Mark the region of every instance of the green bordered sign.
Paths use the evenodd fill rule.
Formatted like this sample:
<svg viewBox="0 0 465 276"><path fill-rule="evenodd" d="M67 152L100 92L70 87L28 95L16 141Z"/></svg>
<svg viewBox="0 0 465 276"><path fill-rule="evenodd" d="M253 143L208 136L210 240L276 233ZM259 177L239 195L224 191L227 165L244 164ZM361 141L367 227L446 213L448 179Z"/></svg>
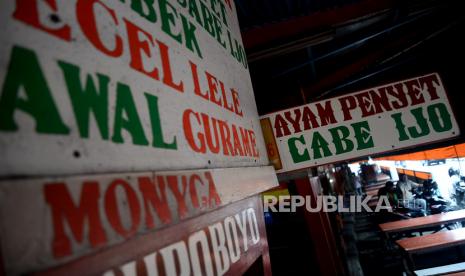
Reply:
<svg viewBox="0 0 465 276"><path fill-rule="evenodd" d="M281 167L276 168L278 172L285 172L330 163L373 154L406 148L459 136L459 128L450 105L442 82L438 74L434 73L415 78L392 83L346 95L309 104L273 113L262 117L262 121L269 120L275 141L269 143L270 137L266 138L268 144L277 146ZM276 160L276 154L273 150L272 158Z"/></svg>

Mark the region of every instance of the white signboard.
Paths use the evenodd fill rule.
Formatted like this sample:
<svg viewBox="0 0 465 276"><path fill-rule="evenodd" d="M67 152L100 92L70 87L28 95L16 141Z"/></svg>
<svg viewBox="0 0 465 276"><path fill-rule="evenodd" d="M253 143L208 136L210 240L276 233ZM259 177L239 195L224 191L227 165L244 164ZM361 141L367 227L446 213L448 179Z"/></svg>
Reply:
<svg viewBox="0 0 465 276"><path fill-rule="evenodd" d="M444 86L438 74L430 74L424 76L384 85L370 89L273 113L262 117L262 124L269 154L278 172L285 172L349 159L364 156L415 146L449 138L459 135L459 129L445 91Z"/></svg>
<svg viewBox="0 0 465 276"><path fill-rule="evenodd" d="M140 0L58 0L14 1L0 1L0 150L0 175L59 175L96 172L117 172L174 169L250 166L267 165L267 159L234 4L232 0L214 0L210 1Z"/></svg>
<svg viewBox="0 0 465 276"><path fill-rule="evenodd" d="M77 177L32 179L26 180L0 180L0 251L3 256L5 270L8 275L16 275L45 269L69 262L132 239L142 234L159 230L272 188L278 185L273 167L260 167L183 171L154 172L126 174L93 175ZM191 229L176 228L180 236L193 230L197 230L194 225Z"/></svg>

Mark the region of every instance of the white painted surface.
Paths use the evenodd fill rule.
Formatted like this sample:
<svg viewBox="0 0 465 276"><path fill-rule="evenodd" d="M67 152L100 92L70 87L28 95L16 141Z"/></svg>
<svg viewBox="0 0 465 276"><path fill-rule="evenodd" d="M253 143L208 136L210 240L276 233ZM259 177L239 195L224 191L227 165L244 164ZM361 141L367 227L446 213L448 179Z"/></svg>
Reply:
<svg viewBox="0 0 465 276"><path fill-rule="evenodd" d="M65 178L46 178L23 180L5 180L0 182L0 241L6 272L14 274L19 274L55 266L125 241L139 235L178 223L183 220L193 217L272 188L278 185L274 169L270 167L215 169L209 170L122 174L97 175ZM62 182L72 199L73 208L83 206L80 200L89 195L83 193L84 183L97 183L99 192L98 207L99 223L103 228L106 241L103 245L94 248L89 240L89 224L87 220L82 224L83 234L83 241L78 241L71 230L77 227L72 227L68 220L61 220L65 227L65 233L71 242L71 253L61 257L55 257L53 253L54 229L52 206L45 198L45 187ZM162 222L159 215L154 211L153 206L150 208L154 226L149 229L146 224L146 212L144 200L148 193L140 190L140 178L147 178L153 181L159 195L161 195L161 183L156 177L163 176L168 209L166 210L170 215L171 221L167 223ZM138 205L140 220L135 231L126 237L122 237L111 224L106 208L109 203L108 197L110 194L108 187L116 181L124 181L137 199L134 203L128 202L128 194L120 184L116 191L117 216L125 229L130 228L133 218L130 214L130 206ZM176 187L181 194L185 191L183 199L187 212L182 218L179 213L180 203L175 197L173 187L169 185L168 177L174 177L178 180ZM200 206L196 208L192 196L192 188L189 181L183 187L183 177L189 180L194 174L196 178L194 182L194 192ZM221 203L217 204L213 200L209 206L208 201L213 190L219 197ZM209 185L207 174L211 175L213 186ZM58 194L49 194L53 199L60 199ZM65 201L64 197L60 198Z"/></svg>
<svg viewBox="0 0 465 276"><path fill-rule="evenodd" d="M34 9L34 3L39 3L39 16L42 24L57 29L67 24L71 29L71 41L67 42L14 18L16 1L0 1L0 87L4 85L13 47L20 47L34 52L38 57L38 61L64 124L69 128L70 133L66 135L37 134L34 118L17 108L13 116L18 127L17 131L0 131L0 175L65 175L85 173L97 173L227 167L268 165L268 161L261 133L249 72L245 66L232 57L226 30L242 44L234 3L231 10L226 6L227 27L223 24L222 38L226 45L225 49L176 1L168 0L177 11L176 23L172 27L174 33L182 30L181 14L194 24L202 58L161 30L161 19L157 5L157 23L149 22L130 9L130 1L118 1L100 0L115 13L118 23L116 27L107 11L99 4L95 7L99 33L104 44L109 48L115 45L114 32L123 40L123 54L116 58L104 54L89 42L77 20L76 6L77 0L61 1L32 1L30 10ZM189 109L253 131L256 137L258 156L227 156L210 152L196 153L187 143L183 129L183 113ZM81 68L81 83L84 87L85 74L90 74L98 87L96 73L110 77L108 89L108 120L110 139L102 139L93 114L90 115L89 139L80 135L63 73L57 61L63 61ZM144 93L157 96L164 141L171 144L176 138L177 150L134 145L128 132L122 131L124 143L112 143L117 82L129 85L147 140L153 142L148 106ZM175 82L183 81L185 91L181 93L162 83L163 72L157 45L150 46L151 59L142 51L142 58L148 72L155 66L159 68L160 80L155 80L131 68L127 30L124 20L130 21L169 47L170 60ZM235 89L239 95L240 107L243 113L242 117L194 94L194 83L189 62L197 64L203 93L208 89L205 70L223 82L231 106L230 89ZM192 118L194 135L202 129ZM57 14L61 21L54 24L50 19L51 14ZM57 3L57 12L52 11L48 3ZM19 98L25 99L24 91L20 91ZM139 38L146 41L146 36L139 33ZM221 96L220 84L217 97ZM74 156L76 151L80 157ZM6 92L2 90L0 96Z"/></svg>

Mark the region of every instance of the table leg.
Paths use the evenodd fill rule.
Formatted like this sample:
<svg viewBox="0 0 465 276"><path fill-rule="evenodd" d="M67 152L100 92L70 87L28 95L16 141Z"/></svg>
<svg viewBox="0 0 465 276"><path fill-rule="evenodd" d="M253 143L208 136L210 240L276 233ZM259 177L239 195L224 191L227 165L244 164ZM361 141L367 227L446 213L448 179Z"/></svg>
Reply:
<svg viewBox="0 0 465 276"><path fill-rule="evenodd" d="M384 240L385 248L389 251L393 251L395 249L395 245L394 241L393 241L391 236L388 232L384 232Z"/></svg>
<svg viewBox="0 0 465 276"><path fill-rule="evenodd" d="M403 264L404 268L407 275L414 275L415 267L415 266L412 255L407 252L404 253Z"/></svg>

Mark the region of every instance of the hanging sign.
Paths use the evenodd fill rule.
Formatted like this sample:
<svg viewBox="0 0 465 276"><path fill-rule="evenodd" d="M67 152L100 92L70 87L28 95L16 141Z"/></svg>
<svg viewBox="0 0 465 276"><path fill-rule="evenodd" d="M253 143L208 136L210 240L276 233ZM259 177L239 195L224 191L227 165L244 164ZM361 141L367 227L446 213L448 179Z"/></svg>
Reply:
<svg viewBox="0 0 465 276"><path fill-rule="evenodd" d="M264 132L268 151L273 150L269 159L280 161L273 162L278 172L285 172L394 150L421 145L458 136L460 131L450 105L442 82L438 74L434 73L415 78L384 85L373 88L269 114L262 117L262 125L271 125Z"/></svg>
<svg viewBox="0 0 465 276"><path fill-rule="evenodd" d="M197 0L181 1L169 0L149 1L133 0L119 1L101 0L33 1L18 0L0 2L0 130L0 175L57 175L155 170L253 166L268 165L245 54L233 0L209 1Z"/></svg>
<svg viewBox="0 0 465 276"><path fill-rule="evenodd" d="M168 228L179 236L170 234L171 240L180 238L198 227L188 228L181 226L183 222L254 195L278 185L272 166L260 167L144 173L97 175L74 177L0 181L0 250L7 275L18 275L33 271L38 271L68 263L81 257L91 255L106 249L112 251L113 246L126 243L147 233L153 233L154 239L146 239L147 245L166 243L162 234L156 234L163 229ZM135 250L125 254L129 257L136 258L139 251ZM239 205L244 210L236 211L243 217L242 211L249 212L246 205ZM254 217L263 219L261 211L254 211ZM99 265L103 267L112 261L108 258ZM217 221L203 219L204 223L208 223L214 225ZM255 223L247 226L241 224L243 228L256 227ZM112 255L120 255L117 250ZM242 238L234 242L243 242ZM235 256L240 253L235 249ZM84 275L85 270L79 271Z"/></svg>
<svg viewBox="0 0 465 276"><path fill-rule="evenodd" d="M180 259L186 273L200 274L211 267L205 250L218 246L218 251L211 251L215 274L228 270L223 248L227 242L230 271L239 273L254 261L263 246L264 234L258 235L257 225L263 226L259 202L229 209L232 204L277 186L276 172L268 163L236 12L233 0L65 0L13 0L0 2L0 176L0 274L15 275L38 273L89 275L152 275L175 274ZM146 261L143 272L138 270L140 263ZM158 258L162 258L163 265L157 266ZM213 215L219 208L226 212Z"/></svg>

